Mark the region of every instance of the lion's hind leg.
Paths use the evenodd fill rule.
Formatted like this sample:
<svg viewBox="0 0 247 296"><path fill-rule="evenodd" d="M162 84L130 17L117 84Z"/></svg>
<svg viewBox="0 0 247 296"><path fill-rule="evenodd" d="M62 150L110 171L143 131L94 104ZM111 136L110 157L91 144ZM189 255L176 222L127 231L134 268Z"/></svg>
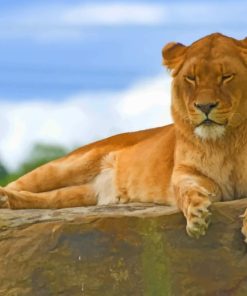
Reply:
<svg viewBox="0 0 247 296"><path fill-rule="evenodd" d="M92 186L87 184L85 185L72 186L50 191L46 192L38 193L34 193L26 191L17 191L9 189L4 188L0 188L0 195L6 197L10 208L15 209L37 209L62 208L75 207L95 205L97 204L97 197L94 190Z"/></svg>

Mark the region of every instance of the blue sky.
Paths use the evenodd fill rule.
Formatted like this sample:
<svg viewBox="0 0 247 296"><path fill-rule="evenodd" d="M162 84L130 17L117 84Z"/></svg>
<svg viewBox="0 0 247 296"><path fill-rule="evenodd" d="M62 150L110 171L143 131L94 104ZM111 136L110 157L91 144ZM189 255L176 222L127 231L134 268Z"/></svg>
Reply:
<svg viewBox="0 0 247 296"><path fill-rule="evenodd" d="M246 7L245 1L95 1L0 1L0 37L1 41L0 56L0 100L25 100L39 97L50 100L60 100L78 91L115 90L127 88L138 79L152 76L162 71L160 50L164 44L172 40L188 43L208 33L218 31L241 38L245 36L245 29L247 24L246 13Z"/></svg>
<svg viewBox="0 0 247 296"><path fill-rule="evenodd" d="M187 44L205 35L216 31L238 38L244 38L247 34L247 20L246 15L247 5L246 1L161 1L157 0L135 1L97 1L93 0L59 1L44 0L40 1L0 1L0 159L12 168L22 160L28 153L32 144L38 141L56 143L72 147L118 132L149 127L170 122L169 109L169 79L167 73L161 64L161 49L168 41L177 41Z"/></svg>

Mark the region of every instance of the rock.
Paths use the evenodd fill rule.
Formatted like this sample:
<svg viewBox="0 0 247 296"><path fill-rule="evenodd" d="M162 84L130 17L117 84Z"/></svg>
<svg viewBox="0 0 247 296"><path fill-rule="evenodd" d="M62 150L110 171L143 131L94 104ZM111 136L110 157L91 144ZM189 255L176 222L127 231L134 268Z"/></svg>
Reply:
<svg viewBox="0 0 247 296"><path fill-rule="evenodd" d="M242 221L239 216L247 206L247 199L237 201L217 203L212 206L213 217L212 223L205 237L196 240L187 236L185 229L185 218L174 209L162 206L142 205L137 204L105 207L96 207L55 210L22 210L16 211L4 209L0 211L0 295L9 296L23 296L27 295L38 296L60 295L71 296L83 295L88 296L124 296L130 295L164 296L235 295L247 295L247 263L246 248L240 230Z"/></svg>

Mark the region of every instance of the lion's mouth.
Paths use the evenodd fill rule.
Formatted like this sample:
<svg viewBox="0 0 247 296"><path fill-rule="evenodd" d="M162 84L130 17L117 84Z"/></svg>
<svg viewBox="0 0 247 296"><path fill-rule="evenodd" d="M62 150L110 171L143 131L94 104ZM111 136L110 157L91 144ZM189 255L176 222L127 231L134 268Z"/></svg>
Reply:
<svg viewBox="0 0 247 296"><path fill-rule="evenodd" d="M206 119L201 122L201 123L196 126L198 127L203 125L205 126L209 126L216 125L223 126L226 124L222 124L212 120L208 118L206 118Z"/></svg>

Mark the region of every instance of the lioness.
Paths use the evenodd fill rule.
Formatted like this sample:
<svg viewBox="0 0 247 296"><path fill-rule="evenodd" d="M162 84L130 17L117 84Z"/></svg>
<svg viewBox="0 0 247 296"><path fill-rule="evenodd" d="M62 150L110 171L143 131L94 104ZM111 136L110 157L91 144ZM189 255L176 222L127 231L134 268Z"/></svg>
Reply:
<svg viewBox="0 0 247 296"><path fill-rule="evenodd" d="M117 135L78 149L64 157L44 165L27 174L3 188L0 188L2 207L9 207L13 209L34 208L57 208L135 202L150 202L177 206L183 213L187 221L186 231L190 236L197 237L204 235L209 223L210 209L211 202L236 199L247 196L247 40L237 40L217 33L205 37L188 46L173 42L166 45L162 52L164 65L170 70L173 77L172 90L172 112L174 124L153 129ZM243 227L243 234L247 232Z"/></svg>

